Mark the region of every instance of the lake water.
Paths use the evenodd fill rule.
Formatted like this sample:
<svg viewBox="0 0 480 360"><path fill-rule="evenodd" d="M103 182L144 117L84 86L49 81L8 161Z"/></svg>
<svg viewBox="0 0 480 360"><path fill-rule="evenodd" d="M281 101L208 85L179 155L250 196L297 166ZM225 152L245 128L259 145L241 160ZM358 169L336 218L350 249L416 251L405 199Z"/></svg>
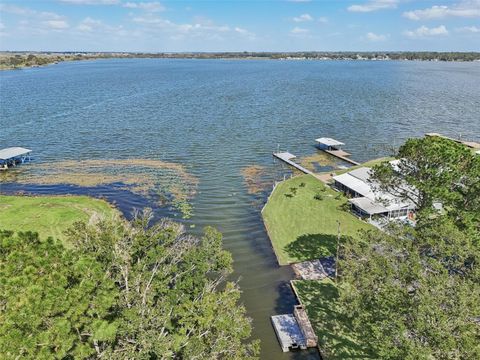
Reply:
<svg viewBox="0 0 480 360"><path fill-rule="evenodd" d="M345 142L354 159L362 161L387 154L390 148L401 144L406 138L420 136L427 132L438 132L452 136L480 140L480 63L287 61L123 59L63 63L42 68L0 72L0 147L23 146L34 150L35 161L21 170L57 160L146 158L181 163L199 180L197 193L193 201L193 217L184 221L191 232L198 234L205 225L213 225L223 233L225 246L233 254L235 273L243 292L242 300L253 320L254 336L262 340L262 359L277 359L315 357L309 353L282 354L268 316L291 311L294 299L287 281L294 277L290 268L278 266L259 213L269 191L249 194L241 172L247 165L265 166L268 189L284 171L273 161L271 153L279 148L301 156L315 153L314 139L321 136L333 137ZM134 207L152 206L149 201L124 191L116 191L114 185L87 190L114 200L128 216ZM22 190L40 193L83 192L80 188L50 185L25 186L0 183L0 191L7 193ZM156 208L157 216L172 215L170 210Z"/></svg>

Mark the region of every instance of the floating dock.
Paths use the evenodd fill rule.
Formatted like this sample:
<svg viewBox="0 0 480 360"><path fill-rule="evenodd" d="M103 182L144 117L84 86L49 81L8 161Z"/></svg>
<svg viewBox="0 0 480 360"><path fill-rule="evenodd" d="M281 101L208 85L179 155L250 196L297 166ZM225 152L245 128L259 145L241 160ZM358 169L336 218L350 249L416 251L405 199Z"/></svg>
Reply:
<svg viewBox="0 0 480 360"><path fill-rule="evenodd" d="M307 314L303 305L294 305L294 314L286 314L271 316L271 321L283 352L287 352L293 349L300 349L304 350L312 347L316 347L318 343L318 337L316 336Z"/></svg>
<svg viewBox="0 0 480 360"><path fill-rule="evenodd" d="M283 352L287 352L291 349L307 349L306 341L298 323L297 320L293 314L284 314L282 315L271 316L271 320Z"/></svg>

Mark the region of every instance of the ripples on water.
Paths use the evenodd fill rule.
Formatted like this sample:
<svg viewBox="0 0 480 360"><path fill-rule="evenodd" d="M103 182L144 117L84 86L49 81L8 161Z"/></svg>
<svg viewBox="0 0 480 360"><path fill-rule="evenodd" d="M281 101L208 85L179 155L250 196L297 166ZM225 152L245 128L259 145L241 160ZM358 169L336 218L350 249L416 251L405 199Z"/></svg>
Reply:
<svg viewBox="0 0 480 360"><path fill-rule="evenodd" d="M298 155L312 155L315 137L328 136L344 141L356 160L366 160L386 154L392 145L398 146L408 137L421 136L426 132L440 132L448 135L476 139L480 138L480 89L480 63L363 62L308 61L300 62L264 61L126 59L63 63L42 68L0 72L0 147L23 146L33 149L37 162L50 162L55 160L149 158L184 164L191 173L199 179L198 191L194 201L194 216L185 222L197 235L205 225L213 225L223 232L225 247L233 253L235 274L244 293L242 299L254 321L254 335L262 339L262 359L287 358L292 355L281 353L269 320L270 315L290 311L294 300L287 282L293 275L288 267L279 268L261 220L260 209L268 193L249 194L241 172L246 166L257 165L265 167L269 186L285 172L273 163L271 153L279 147ZM141 197L109 186L87 190L92 194L114 200L125 213L130 214L133 207L155 206ZM86 189L58 186L38 186L22 189L39 193L82 192ZM11 192L21 189L14 184L0 185L0 191ZM156 207L157 216L173 215L167 210Z"/></svg>

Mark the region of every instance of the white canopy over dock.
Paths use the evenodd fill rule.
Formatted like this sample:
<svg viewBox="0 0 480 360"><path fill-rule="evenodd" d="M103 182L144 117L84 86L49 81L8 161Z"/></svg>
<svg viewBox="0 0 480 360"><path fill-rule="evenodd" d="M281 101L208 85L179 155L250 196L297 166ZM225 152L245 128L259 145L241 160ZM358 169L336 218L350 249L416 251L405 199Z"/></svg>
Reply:
<svg viewBox="0 0 480 360"><path fill-rule="evenodd" d="M314 140L318 143L320 144L318 145L331 149L337 149L345 144L341 142L331 138L325 137L321 137L323 138L318 138Z"/></svg>
<svg viewBox="0 0 480 360"><path fill-rule="evenodd" d="M0 160L8 160L14 158L23 156L29 154L32 150L20 147L9 147L11 148L7 148L0 150Z"/></svg>
<svg viewBox="0 0 480 360"><path fill-rule="evenodd" d="M20 147L11 147L0 150L0 168L6 169L11 166L14 166L20 163L24 163L26 161L31 160L29 155L32 151L32 150Z"/></svg>

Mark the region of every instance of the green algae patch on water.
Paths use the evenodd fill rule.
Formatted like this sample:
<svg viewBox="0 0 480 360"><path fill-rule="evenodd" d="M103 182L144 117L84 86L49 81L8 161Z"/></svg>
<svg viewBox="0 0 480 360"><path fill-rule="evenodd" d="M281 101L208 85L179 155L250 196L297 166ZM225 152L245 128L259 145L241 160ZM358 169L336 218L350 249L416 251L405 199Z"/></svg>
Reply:
<svg viewBox="0 0 480 360"><path fill-rule="evenodd" d="M313 172L318 172L318 167L334 166L336 165L334 160L331 156L324 152L317 152L311 155L300 157L298 161L300 165L309 170Z"/></svg>
<svg viewBox="0 0 480 360"><path fill-rule="evenodd" d="M93 160L85 160L77 161L69 160L56 162L32 164L0 178L6 182L16 182L22 184L47 185L57 185L61 184L78 186L87 188L108 185L114 185L118 188L149 198L153 199L163 206L170 205L178 211L182 213L183 217L190 217L192 210L189 202L196 192L198 181L195 177L188 173L183 165L166 161L135 158L137 159Z"/></svg>
<svg viewBox="0 0 480 360"><path fill-rule="evenodd" d="M248 194L258 194L263 192L267 190L270 186L271 182L267 175L268 175L266 168L262 166L258 165L250 165L241 169L242 177L243 175L245 186L246 184Z"/></svg>
<svg viewBox="0 0 480 360"><path fill-rule="evenodd" d="M40 238L44 239L50 236L63 241L65 238L64 232L77 221L88 221L93 218L111 217L120 216L120 213L112 206L104 200L92 198L87 196L12 196L0 195L0 230L23 231L30 231L39 232Z"/></svg>

